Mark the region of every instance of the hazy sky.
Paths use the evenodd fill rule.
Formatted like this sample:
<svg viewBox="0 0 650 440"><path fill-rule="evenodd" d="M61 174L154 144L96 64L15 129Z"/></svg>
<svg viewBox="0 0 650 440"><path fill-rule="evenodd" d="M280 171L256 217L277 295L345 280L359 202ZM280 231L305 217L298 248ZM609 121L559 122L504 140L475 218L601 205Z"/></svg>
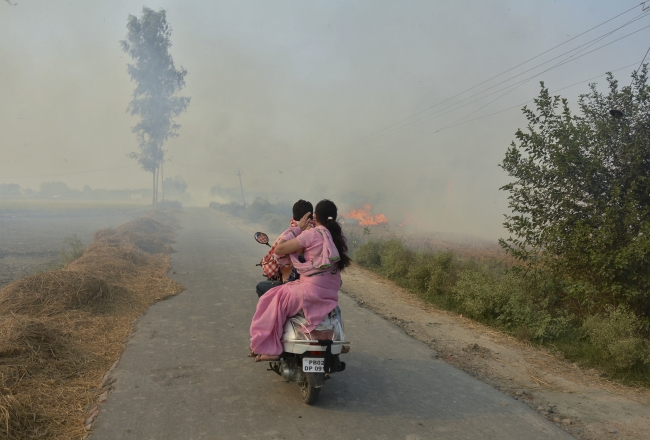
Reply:
<svg viewBox="0 0 650 440"><path fill-rule="evenodd" d="M554 90L639 62L648 49L650 28L537 77L501 97L508 89L452 111L456 102L613 30L642 12L637 9L482 86L427 111L431 107L514 66L636 5L639 1L550 0L414 1L232 1L147 1L148 8L165 9L171 25L174 61L188 70L183 95L192 97L188 111L179 118L179 137L168 142L165 175L184 177L197 204L208 204L211 186L233 187L239 184L234 172L241 168L246 194L260 193L280 200L302 195L316 201L327 196L347 210L368 201L395 223L410 215L429 229L494 237L501 236L502 215L507 211L506 195L497 189L509 180L498 166L517 129L526 123L517 109L432 133L463 118L473 119L526 102L538 95L540 79ZM137 122L125 112L134 86L125 71L130 58L120 50L119 40L125 38L127 16L141 14L142 4L131 1L91 1L13 0L0 2L0 183L15 183L36 189L44 181L63 181L75 188L148 188L152 177L126 156L138 146L130 128ZM650 17L644 17L581 52L587 52L650 24ZM390 135L399 126L394 124L421 112L417 118L434 115ZM572 99L588 90L586 83L559 92ZM634 65L615 74L626 83ZM524 79L553 65L549 63L517 78ZM383 129L377 139L358 141Z"/></svg>

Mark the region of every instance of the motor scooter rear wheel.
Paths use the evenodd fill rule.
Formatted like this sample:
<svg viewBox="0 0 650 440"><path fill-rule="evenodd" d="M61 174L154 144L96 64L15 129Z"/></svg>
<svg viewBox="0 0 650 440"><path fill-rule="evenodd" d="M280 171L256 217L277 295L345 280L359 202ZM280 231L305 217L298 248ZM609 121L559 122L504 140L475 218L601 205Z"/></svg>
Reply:
<svg viewBox="0 0 650 440"><path fill-rule="evenodd" d="M320 388L315 388L311 386L305 377L300 383L301 397L302 401L306 404L311 405L315 404L318 399L320 392Z"/></svg>

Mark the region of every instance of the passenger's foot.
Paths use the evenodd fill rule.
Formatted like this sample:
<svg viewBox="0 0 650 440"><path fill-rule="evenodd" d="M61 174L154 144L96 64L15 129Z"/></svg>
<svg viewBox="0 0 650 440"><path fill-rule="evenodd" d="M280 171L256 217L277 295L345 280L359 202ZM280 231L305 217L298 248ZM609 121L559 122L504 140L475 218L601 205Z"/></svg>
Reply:
<svg viewBox="0 0 650 440"><path fill-rule="evenodd" d="M249 357L256 357L257 355L252 349L251 347L249 350L248 358Z"/></svg>
<svg viewBox="0 0 650 440"><path fill-rule="evenodd" d="M256 355L255 358L255 362L273 361L277 361L281 358L280 357L279 355Z"/></svg>
<svg viewBox="0 0 650 440"><path fill-rule="evenodd" d="M341 354L349 353L350 349L350 346L346 346L344 345L341 350Z"/></svg>

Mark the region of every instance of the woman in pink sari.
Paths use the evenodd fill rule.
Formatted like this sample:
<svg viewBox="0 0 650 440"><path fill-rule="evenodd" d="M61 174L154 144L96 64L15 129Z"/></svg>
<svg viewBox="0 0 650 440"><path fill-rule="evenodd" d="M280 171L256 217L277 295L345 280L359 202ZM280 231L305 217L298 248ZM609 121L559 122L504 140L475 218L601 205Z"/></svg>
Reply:
<svg viewBox="0 0 650 440"><path fill-rule="evenodd" d="M278 359L283 350L281 339L286 319L302 311L308 323L307 329L311 331L337 306L341 277L340 272L352 262L347 254L347 245L337 218L337 206L329 200L322 200L315 206L315 228L308 228L310 213L306 214L299 222L298 227L292 227L285 231L274 251L278 259L287 255L301 276L298 280L283 284L270 290L260 298L250 327L251 341L251 355L258 361L270 361ZM298 255L302 249L302 258Z"/></svg>

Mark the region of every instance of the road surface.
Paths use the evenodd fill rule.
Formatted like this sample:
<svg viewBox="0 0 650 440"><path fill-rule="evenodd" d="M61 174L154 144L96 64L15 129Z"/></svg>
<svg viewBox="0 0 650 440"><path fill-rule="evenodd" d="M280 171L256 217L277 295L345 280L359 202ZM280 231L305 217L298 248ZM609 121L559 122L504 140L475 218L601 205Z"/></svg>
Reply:
<svg viewBox="0 0 650 440"><path fill-rule="evenodd" d="M247 357L249 341L248 327L256 305L255 284L262 280L260 268L255 266L267 249L210 209L188 209L175 245L170 276L188 288L183 293L152 306L141 319L114 373L115 389L102 406L93 431L92 440L297 439L567 439L571 436L521 403L436 358L433 350L405 334L402 329L359 306L345 295L340 297L347 337L352 343L352 352L341 357L348 363L346 371L335 374L326 384L315 407L301 403L299 385L285 383L263 363L255 363Z"/></svg>

